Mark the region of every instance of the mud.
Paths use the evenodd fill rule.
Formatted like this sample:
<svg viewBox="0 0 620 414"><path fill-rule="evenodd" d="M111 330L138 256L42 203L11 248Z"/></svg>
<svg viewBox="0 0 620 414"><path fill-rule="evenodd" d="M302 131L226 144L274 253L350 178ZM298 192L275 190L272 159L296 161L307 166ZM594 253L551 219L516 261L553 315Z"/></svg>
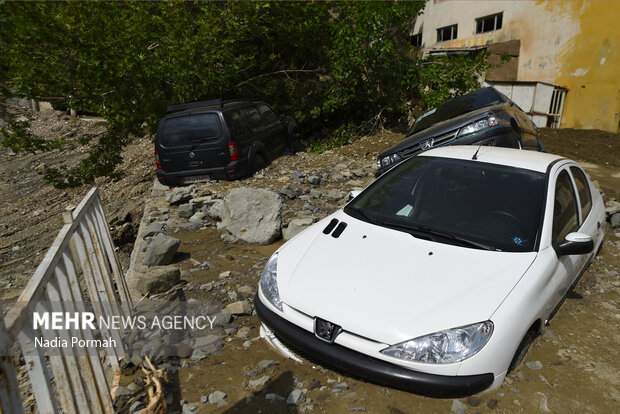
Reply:
<svg viewBox="0 0 620 414"><path fill-rule="evenodd" d="M620 315L620 237L608 231L603 249L554 318L544 336L537 338L523 362L540 361L542 368L534 371L522 363L500 387L484 394L458 400L471 412L492 413L517 412L574 412L597 413L617 412L620 405L618 348ZM449 412L455 403L453 399L433 399L391 389L350 378L306 361L302 365L286 359L259 338L259 320L255 315L235 318L223 339L224 345L221 354L191 363L170 378L175 400L169 410L181 412L180 399L195 406L198 412L243 413L313 412L328 413L358 410L374 413ZM78 148L46 154L17 155L0 150L0 188L2 195L0 206L0 286L3 300L16 298L62 225L61 214L67 205L76 205L89 188L61 191L52 189L33 169L42 162L52 166L78 158L85 151ZM222 243L213 227L189 233L176 233L182 243L176 258L182 269L182 278L196 288L185 291L187 299L215 300L225 304L231 301L229 293L244 285L256 288L262 267L269 256L281 245L282 241L266 246L235 245ZM336 163L347 163L347 170L362 169L365 174L338 182L329 182L321 191L336 189L347 191L371 181L376 155L403 138L402 134L384 132L371 137L363 137L351 145L321 155L309 154L282 157L252 179L204 184L220 195L234 187L249 186L277 189L297 185L289 178L294 170L318 175L330 173ZM569 130L541 130L541 140L548 150L580 161L608 198L620 200L620 135L591 131ZM153 177L152 144L148 136L136 141L127 150L122 170L126 174L119 181L99 180L105 208L114 233L124 225L137 226L145 197L150 193ZM52 137L75 130L75 137L88 133L95 136L103 131L98 127L91 130L92 121L75 120L56 114L28 114L35 126ZM286 398L291 390L308 388L305 399L298 407L288 406L282 398L272 403L265 398L270 392ZM318 219L334 211L342 202L310 201L313 216ZM307 203L299 198L287 201L283 216L285 222L298 215ZM219 273L231 270L234 276L224 285L209 292L200 291L198 285L219 280ZM227 393L226 404L220 407L200 402L201 397L217 390ZM256 364L263 360L273 360L279 363L261 372ZM253 389L248 383L265 375L269 378L265 385ZM349 388L339 393L332 392L333 384L345 381ZM132 244L120 246L124 265ZM249 327L248 337L239 337L239 329ZM202 270L196 267L196 261L213 265Z"/></svg>

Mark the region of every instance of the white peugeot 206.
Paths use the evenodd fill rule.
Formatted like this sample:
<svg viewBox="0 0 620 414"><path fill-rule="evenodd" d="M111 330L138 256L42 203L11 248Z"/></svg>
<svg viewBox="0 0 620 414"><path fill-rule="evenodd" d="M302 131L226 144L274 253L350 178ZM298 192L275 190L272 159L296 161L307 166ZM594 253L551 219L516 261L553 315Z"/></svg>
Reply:
<svg viewBox="0 0 620 414"><path fill-rule="evenodd" d="M285 243L269 260L263 270L255 303L265 337L282 352L295 360L295 354L382 385L431 396L458 396L469 395L499 386L508 372L519 364L530 344L550 320L601 246L605 231L604 201L581 168L574 162L555 155L504 148L460 146L435 149L406 160L373 183L341 209Z"/></svg>

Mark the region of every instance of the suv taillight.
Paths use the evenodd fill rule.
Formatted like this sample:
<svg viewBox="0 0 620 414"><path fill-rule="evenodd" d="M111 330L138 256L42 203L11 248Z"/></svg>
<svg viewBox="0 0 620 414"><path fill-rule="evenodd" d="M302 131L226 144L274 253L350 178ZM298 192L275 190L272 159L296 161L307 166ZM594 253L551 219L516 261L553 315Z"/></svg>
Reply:
<svg viewBox="0 0 620 414"><path fill-rule="evenodd" d="M155 160L156 166L158 169L162 169L162 167L160 161L158 150L155 150Z"/></svg>
<svg viewBox="0 0 620 414"><path fill-rule="evenodd" d="M236 143L231 141L228 145L229 147L230 156L230 160L233 161L239 160L239 154L238 147Z"/></svg>

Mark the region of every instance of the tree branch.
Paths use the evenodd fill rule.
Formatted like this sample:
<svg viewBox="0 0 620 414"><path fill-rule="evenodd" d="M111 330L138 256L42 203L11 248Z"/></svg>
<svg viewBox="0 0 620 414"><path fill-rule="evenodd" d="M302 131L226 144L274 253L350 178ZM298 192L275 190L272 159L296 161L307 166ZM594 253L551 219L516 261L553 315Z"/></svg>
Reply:
<svg viewBox="0 0 620 414"><path fill-rule="evenodd" d="M318 69L311 70L301 69L293 69L289 70L281 70L269 73L259 75L246 80L234 86L238 87L242 85L247 84L254 80L265 77L270 76L281 74L285 75L290 79L292 79L288 73L318 73L322 70Z"/></svg>

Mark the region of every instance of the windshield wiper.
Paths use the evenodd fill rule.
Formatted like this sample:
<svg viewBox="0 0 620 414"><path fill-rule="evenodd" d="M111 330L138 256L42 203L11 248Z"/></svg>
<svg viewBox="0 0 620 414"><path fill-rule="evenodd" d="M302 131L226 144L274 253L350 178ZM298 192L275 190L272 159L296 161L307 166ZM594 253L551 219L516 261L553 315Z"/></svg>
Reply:
<svg viewBox="0 0 620 414"><path fill-rule="evenodd" d="M203 142L205 142L211 139L212 138L199 138L191 141L192 144L190 149L192 150L196 148L197 145Z"/></svg>
<svg viewBox="0 0 620 414"><path fill-rule="evenodd" d="M455 235L451 233L434 230L423 226L415 226L408 225L387 221L382 221L378 224L388 227L407 232L414 236L418 235L435 236L451 240L465 246L472 247L484 250L490 250L492 251L497 250L492 246Z"/></svg>

